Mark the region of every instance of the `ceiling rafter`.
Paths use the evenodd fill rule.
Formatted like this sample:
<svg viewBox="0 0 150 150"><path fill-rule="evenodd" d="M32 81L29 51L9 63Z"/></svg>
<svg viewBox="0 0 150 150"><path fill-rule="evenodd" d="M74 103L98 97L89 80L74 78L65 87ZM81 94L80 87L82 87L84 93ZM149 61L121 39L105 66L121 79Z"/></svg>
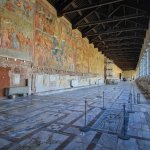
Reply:
<svg viewBox="0 0 150 150"><path fill-rule="evenodd" d="M62 17L63 16L62 11L64 11L76 0L65 0L67 1L62 3L58 6L57 11L57 15L58 17Z"/></svg>
<svg viewBox="0 0 150 150"><path fill-rule="evenodd" d="M133 15L129 15L120 17L107 19L98 21L95 21L88 23L81 24L76 26L76 28L90 26L95 25L99 25L105 23L117 22L118 21L132 19L139 18L144 17L142 18L147 17L142 14L139 15L135 14Z"/></svg>
<svg viewBox="0 0 150 150"><path fill-rule="evenodd" d="M121 2L125 0L116 0L112 1L112 0L108 2L104 2L93 4L94 5L90 4L89 5L74 9L63 11L62 10L62 14L68 14L80 11L89 10L90 9L99 7L111 4Z"/></svg>
<svg viewBox="0 0 150 150"><path fill-rule="evenodd" d="M123 2L126 7L129 7L133 9L145 12L149 15L150 15L149 10L149 6L145 7L144 7L140 4L134 3L136 2L132 3L134 2L130 0L127 0Z"/></svg>
<svg viewBox="0 0 150 150"><path fill-rule="evenodd" d="M141 43L129 42L124 42L126 43L116 44L108 44L108 46L125 46L138 45L142 45L142 41Z"/></svg>
<svg viewBox="0 0 150 150"><path fill-rule="evenodd" d="M101 42L100 40L92 42L95 44L96 43L102 43L103 41L107 42L105 41L115 41L127 39L143 39L145 37L143 36L125 36L121 37L111 38L103 39Z"/></svg>
<svg viewBox="0 0 150 150"><path fill-rule="evenodd" d="M104 52L108 52L107 51L109 52L111 51L124 50L136 50L142 48L140 47L129 47L131 48L127 47L122 47L124 48L119 48L111 49L111 48L107 50L103 50Z"/></svg>
<svg viewBox="0 0 150 150"><path fill-rule="evenodd" d="M109 34L120 32L134 31L144 30L148 30L145 28L139 28L133 27L135 28L124 28L116 30L104 31L105 32L102 31L98 33L88 34L84 35L87 36L96 36L100 35Z"/></svg>

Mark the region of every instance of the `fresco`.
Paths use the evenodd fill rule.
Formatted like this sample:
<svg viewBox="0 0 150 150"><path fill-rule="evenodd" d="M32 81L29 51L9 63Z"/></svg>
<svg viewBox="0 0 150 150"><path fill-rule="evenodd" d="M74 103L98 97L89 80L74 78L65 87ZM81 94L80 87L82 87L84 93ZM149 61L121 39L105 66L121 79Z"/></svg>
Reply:
<svg viewBox="0 0 150 150"><path fill-rule="evenodd" d="M51 65L50 62L52 61L50 61L52 58L51 50L52 48L52 38L45 36L42 32L36 31L35 34L35 59L36 57L35 61L35 65L39 66L50 65Z"/></svg>
<svg viewBox="0 0 150 150"><path fill-rule="evenodd" d="M8 0L1 0L0 11L0 27L1 31L0 36L0 55L4 56L8 56L26 60L32 60L33 46L33 3L29 0L25 1L18 1L12 0L14 1ZM19 18L18 15L21 15L22 18L26 17L26 19ZM30 9L28 8L29 6L30 8ZM32 17L32 22L31 20ZM28 22L31 21L30 23Z"/></svg>
<svg viewBox="0 0 150 150"><path fill-rule="evenodd" d="M49 6L43 1L37 1L36 5L35 24L35 31L36 29L35 38L35 64L39 66L48 66L55 69L69 71L74 71L74 50L72 44L73 44L72 35L72 31L71 24L64 18L58 18L56 17L56 13L53 9L49 9Z"/></svg>
<svg viewBox="0 0 150 150"><path fill-rule="evenodd" d="M89 73L92 73L93 72L94 62L96 60L92 59L94 58L94 52L92 44L90 44L89 47L90 51L89 52L89 63L90 61L89 66Z"/></svg>
<svg viewBox="0 0 150 150"><path fill-rule="evenodd" d="M82 66L83 64L82 72L84 73L88 73L89 69L89 43L87 39L85 38L81 41L83 41L83 48L82 46L83 51L83 55Z"/></svg>
<svg viewBox="0 0 150 150"><path fill-rule="evenodd" d="M59 41L57 36L54 35L56 26L55 24L56 22L58 23L56 15L52 12L51 13L52 9L49 9L49 7L46 3L41 0L37 0L36 4L35 23L35 42L34 53L35 57L34 61L36 66L44 67L44 66L48 67L55 68L59 69L62 65L62 59L63 51L60 47Z"/></svg>
<svg viewBox="0 0 150 150"><path fill-rule="evenodd" d="M98 49L94 49L96 50L95 55L95 65L94 63L95 69L95 73L98 74L99 73L101 61L100 60L100 55L98 51Z"/></svg>
<svg viewBox="0 0 150 150"><path fill-rule="evenodd" d="M61 29L61 34L60 38L61 44L62 45L61 48L63 51L63 62L64 70L70 71L74 71L74 65L75 67L74 62L75 49L74 44L75 44L74 41L72 30L70 23L64 18L61 19L61 25L60 23Z"/></svg>
<svg viewBox="0 0 150 150"><path fill-rule="evenodd" d="M76 42L75 49L76 47L76 55L75 53L76 57L75 55L76 59L76 65L75 63L76 67L76 72L82 73L83 63L82 65L83 61L82 62L83 58L83 52L82 45L83 47L82 39L83 41L81 34L78 30L73 30L74 38L74 39Z"/></svg>
<svg viewBox="0 0 150 150"><path fill-rule="evenodd" d="M72 31L72 27L69 21L63 17L57 19L57 13L55 9L45 0L0 0L0 54L1 56L17 58L19 59L33 61L35 66L41 68L51 68L57 70L74 72L79 73L100 73L99 70L102 60L97 49L96 50L92 44L91 46L86 38L82 38L82 36L78 29ZM47 83L44 81L45 85Z"/></svg>
<svg viewBox="0 0 150 150"><path fill-rule="evenodd" d="M36 2L36 6L35 10L36 8L35 19L35 28L49 35L53 36L55 31L54 28L55 30L56 16L56 15L50 11L49 7L41 0L42 1L38 0Z"/></svg>
<svg viewBox="0 0 150 150"><path fill-rule="evenodd" d="M96 64L96 73L99 74L101 72L98 70L102 70L101 65L101 60L100 62L101 58L100 54L97 50L97 55L96 62L97 66Z"/></svg>
<svg viewBox="0 0 150 150"><path fill-rule="evenodd" d="M6 14L8 11L14 14L19 16L24 19L26 19L26 21L33 22L34 8L34 0L0 0L0 4L1 8L3 8L5 11Z"/></svg>

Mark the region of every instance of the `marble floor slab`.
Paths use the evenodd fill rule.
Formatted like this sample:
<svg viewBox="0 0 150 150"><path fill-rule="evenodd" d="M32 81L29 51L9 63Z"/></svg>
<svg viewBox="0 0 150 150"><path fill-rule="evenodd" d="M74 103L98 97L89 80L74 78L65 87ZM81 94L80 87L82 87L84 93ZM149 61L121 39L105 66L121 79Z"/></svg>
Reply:
<svg viewBox="0 0 150 150"><path fill-rule="evenodd" d="M106 85L96 86L58 93L53 94L45 93L20 98L1 100L0 103L0 150L128 150L150 150L150 99L144 96L142 91L138 88L134 82L122 82L115 85ZM141 94L140 104L138 104L136 98L137 93ZM132 94L132 112L131 109L131 101L129 101L129 95ZM104 104L105 110L102 109L103 105L102 93L104 92ZM128 141L123 139L124 135L128 137ZM125 119L123 108L124 103L125 105ZM86 110L85 109L85 100L87 101ZM86 132L82 131L86 128Z"/></svg>

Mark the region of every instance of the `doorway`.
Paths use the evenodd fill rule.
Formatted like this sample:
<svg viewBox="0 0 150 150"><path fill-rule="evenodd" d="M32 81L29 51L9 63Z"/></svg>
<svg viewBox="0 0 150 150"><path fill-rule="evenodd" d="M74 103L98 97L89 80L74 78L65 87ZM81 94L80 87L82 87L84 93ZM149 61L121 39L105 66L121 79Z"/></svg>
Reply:
<svg viewBox="0 0 150 150"><path fill-rule="evenodd" d="M4 97L5 95L5 94L4 91L5 93L4 89L10 86L10 79L9 74L10 68L6 68L0 67L0 98Z"/></svg>
<svg viewBox="0 0 150 150"><path fill-rule="evenodd" d="M123 78L122 77L122 74L120 72L119 74L119 79Z"/></svg>

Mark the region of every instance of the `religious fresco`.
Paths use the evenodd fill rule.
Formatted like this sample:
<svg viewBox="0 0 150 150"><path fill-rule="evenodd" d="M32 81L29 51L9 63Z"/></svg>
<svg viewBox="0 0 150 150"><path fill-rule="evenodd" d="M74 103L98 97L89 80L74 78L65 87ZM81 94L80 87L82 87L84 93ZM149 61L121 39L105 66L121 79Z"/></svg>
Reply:
<svg viewBox="0 0 150 150"><path fill-rule="evenodd" d="M62 71L67 71L79 73L99 73L99 66L102 60L101 57L97 56L100 53L94 47L93 45L90 45L88 39L82 37L81 33L77 29L72 31L72 27L69 21L63 17L57 19L57 13L55 9L45 0L0 0L0 55L6 57L10 57L19 59L24 60L33 61L35 67L44 69L45 68L49 69L49 68Z"/></svg>
<svg viewBox="0 0 150 150"><path fill-rule="evenodd" d="M53 10L48 8L50 7L43 1L38 0L36 4L35 24L35 28L36 32L35 37L35 64L39 66L45 66L56 69L61 70L70 71L74 71L74 51L72 47L72 31L71 24L64 18L60 18L60 19L56 17L56 12Z"/></svg>
<svg viewBox="0 0 150 150"><path fill-rule="evenodd" d="M34 57L34 61L36 66L43 67L48 67L55 68L59 69L62 65L62 58L63 52L61 48L58 46L60 45L57 36L54 36L55 30L55 23L57 19L56 15L51 11L53 10L48 8L50 7L42 0L37 0L35 5L36 5L35 11L36 9L35 16L35 38Z"/></svg>
<svg viewBox="0 0 150 150"><path fill-rule="evenodd" d="M45 4L43 0L37 0L36 2L36 6L35 11L36 9L35 18L35 28L41 31L42 32L46 33L48 35L53 36L55 31L55 23L57 19L56 15L51 11L50 12L51 8L50 10L48 6L46 3Z"/></svg>
<svg viewBox="0 0 150 150"><path fill-rule="evenodd" d="M99 51L99 54L97 56L97 73L103 75L104 73L104 57Z"/></svg>
<svg viewBox="0 0 150 150"><path fill-rule="evenodd" d="M82 73L83 63L82 65L83 61L83 52L82 45L83 47L82 39L83 41L81 34L78 30L73 30L74 38L76 42L75 49L76 47L76 55L75 53L76 57L75 55L76 61L75 65L76 69L76 72L81 73Z"/></svg>
<svg viewBox="0 0 150 150"><path fill-rule="evenodd" d="M90 51L89 52L89 63L90 61L89 66L89 73L92 73L93 72L94 62L95 62L94 58L95 54L94 56L94 50L92 44L90 44L89 47Z"/></svg>
<svg viewBox="0 0 150 150"><path fill-rule="evenodd" d="M94 73L98 74L96 73L98 73L99 65L98 67L99 61L99 57L98 56L99 54L98 49L94 49L95 51L95 55L94 59L95 57L94 62L94 71L93 69Z"/></svg>
<svg viewBox="0 0 150 150"><path fill-rule="evenodd" d="M35 56L33 57L36 57L35 61L35 65L39 66L50 65L51 65L50 62L51 58L52 60L52 55L51 51L52 47L52 38L45 36L42 32L36 31L35 34L35 49L36 53L34 54Z"/></svg>
<svg viewBox="0 0 150 150"><path fill-rule="evenodd" d="M61 47L63 51L63 62L64 70L70 71L74 71L74 68L75 64L74 66L75 61L74 63L75 59L74 61L75 50L74 43L75 45L71 26L71 24L64 18L61 19L61 25L60 23L61 29L61 34L60 39L62 47L61 45Z"/></svg>
<svg viewBox="0 0 150 150"><path fill-rule="evenodd" d="M1 0L0 4L0 32L0 55L2 56L6 56L20 59L27 60L32 60L33 46L33 3L29 0L20 1L20 3L16 0L10 1L12 0ZM28 7L32 7L30 9L30 11ZM26 19L23 19L23 17L26 17ZM18 16L19 14L21 17L21 18ZM32 17L32 21L30 20Z"/></svg>
<svg viewBox="0 0 150 150"><path fill-rule="evenodd" d="M101 72L99 71L103 70L102 65L102 59L100 54L97 50L97 55L96 62L97 66L96 64L96 73L100 74Z"/></svg>
<svg viewBox="0 0 150 150"><path fill-rule="evenodd" d="M3 11L5 10L5 13L9 12L10 14L10 12L21 17L22 18L27 20L25 21L33 22L34 8L34 0L0 0L0 4L1 8L5 9L4 10L0 10Z"/></svg>
<svg viewBox="0 0 150 150"><path fill-rule="evenodd" d="M83 58L82 62L83 66L82 72L84 73L88 73L89 69L89 43L87 39L85 38L81 41L83 41L83 48L82 46L83 50Z"/></svg>

